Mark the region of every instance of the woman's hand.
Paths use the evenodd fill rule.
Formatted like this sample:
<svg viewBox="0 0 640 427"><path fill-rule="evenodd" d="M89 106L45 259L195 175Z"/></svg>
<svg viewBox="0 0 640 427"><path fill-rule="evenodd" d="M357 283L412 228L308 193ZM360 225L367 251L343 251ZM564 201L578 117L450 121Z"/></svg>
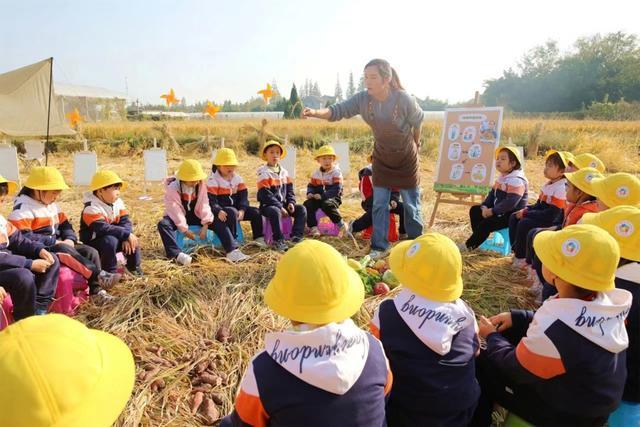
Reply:
<svg viewBox="0 0 640 427"><path fill-rule="evenodd" d="M302 116L305 117L316 117L317 110L306 107L305 107L302 112Z"/></svg>

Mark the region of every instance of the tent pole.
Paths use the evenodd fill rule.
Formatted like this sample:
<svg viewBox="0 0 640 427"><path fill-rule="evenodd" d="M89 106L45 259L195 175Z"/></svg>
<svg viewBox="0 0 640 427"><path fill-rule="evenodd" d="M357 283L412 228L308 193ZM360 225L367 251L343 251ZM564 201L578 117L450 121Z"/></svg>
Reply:
<svg viewBox="0 0 640 427"><path fill-rule="evenodd" d="M48 148L50 129L50 110L51 106L52 88L53 61L53 56L50 59L51 64L50 65L50 84L49 91L48 106L47 125L47 129L45 145L45 165L48 165Z"/></svg>

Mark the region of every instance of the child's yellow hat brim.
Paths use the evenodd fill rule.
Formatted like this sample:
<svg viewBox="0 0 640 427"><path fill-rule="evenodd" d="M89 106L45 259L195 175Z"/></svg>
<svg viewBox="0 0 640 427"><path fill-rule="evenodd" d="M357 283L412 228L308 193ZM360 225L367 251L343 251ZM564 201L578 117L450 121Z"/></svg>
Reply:
<svg viewBox="0 0 640 427"><path fill-rule="evenodd" d="M347 260L332 246L316 240L305 240L286 252L277 264L275 274L264 292L264 301L273 311L293 321L320 325L335 322L340 322L354 315L360 308L364 300L364 286L358 274L347 264Z"/></svg>
<svg viewBox="0 0 640 427"><path fill-rule="evenodd" d="M228 148L221 148L217 150L215 160L214 158L213 164L217 166L238 166L238 161L234 151Z"/></svg>
<svg viewBox="0 0 640 427"><path fill-rule="evenodd" d="M266 142L262 148L261 152L261 156L262 160L267 160L265 151L271 146L278 146L281 150L281 154L280 159L284 159L286 157L287 153L287 152L283 145L278 142L278 141L271 140Z"/></svg>
<svg viewBox="0 0 640 427"><path fill-rule="evenodd" d="M585 193L589 195L594 196L594 191L592 181L604 178L604 176L597 171L597 170L593 168L588 167L586 168L580 169L574 172L569 172L564 174L565 178L572 184Z"/></svg>
<svg viewBox="0 0 640 427"><path fill-rule="evenodd" d="M621 172L609 175L601 179L592 181L594 196L609 208L624 205L636 206L640 205L640 179L633 175L628 173Z"/></svg>
<svg viewBox="0 0 640 427"><path fill-rule="evenodd" d="M581 221L582 224L591 224L601 228L608 232L619 244L621 257L630 260L640 262L640 208L631 206L618 206L602 212L596 213L587 213L582 216Z"/></svg>
<svg viewBox="0 0 640 427"><path fill-rule="evenodd" d="M16 182L8 180L1 175L0 176L0 184L6 183L8 187L8 195L12 195L16 193L18 187Z"/></svg>
<svg viewBox="0 0 640 427"><path fill-rule="evenodd" d="M414 240L401 242L392 249L389 260L391 270L403 286L420 295L434 301L447 302L453 301L459 298L463 292L462 271L462 259L459 249L451 239L439 233L431 232L423 235Z"/></svg>
<svg viewBox="0 0 640 427"><path fill-rule="evenodd" d="M607 232L596 226L587 224L571 225L559 231L544 231L537 234L534 240L534 249L543 265L554 274L570 284L585 289L596 291L606 291L614 288L615 274L620 258L620 251L618 243Z"/></svg>

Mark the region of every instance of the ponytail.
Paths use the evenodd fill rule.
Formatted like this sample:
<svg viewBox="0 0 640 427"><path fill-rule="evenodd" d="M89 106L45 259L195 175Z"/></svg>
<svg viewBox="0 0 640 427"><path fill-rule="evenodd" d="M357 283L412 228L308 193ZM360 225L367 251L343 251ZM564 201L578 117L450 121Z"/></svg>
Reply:
<svg viewBox="0 0 640 427"><path fill-rule="evenodd" d="M393 89L398 90L404 90L404 88L401 83L398 75L396 71L392 66L391 69L391 80L390 84Z"/></svg>

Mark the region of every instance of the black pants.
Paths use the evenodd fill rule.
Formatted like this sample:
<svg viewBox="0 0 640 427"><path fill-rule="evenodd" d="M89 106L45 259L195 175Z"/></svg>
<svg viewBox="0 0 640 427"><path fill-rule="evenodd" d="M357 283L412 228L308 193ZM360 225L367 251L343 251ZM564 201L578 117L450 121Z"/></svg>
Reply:
<svg viewBox="0 0 640 427"><path fill-rule="evenodd" d="M476 361L476 376L481 388L481 395L471 426L476 427L490 426L492 420L491 416L494 403L498 404L531 424L538 426L599 426L603 426L608 417L592 418L584 418L577 415L559 411L543 399L533 386L526 384L517 384L501 372L501 367L496 365L486 357L486 353L482 351ZM516 346L526 333L526 328L519 333L510 329L505 331L503 335L512 345Z"/></svg>
<svg viewBox="0 0 640 427"><path fill-rule="evenodd" d="M176 235L177 227L173 221L169 216L164 216L157 225L157 228L161 238L167 258L172 259L176 258L181 251L177 243ZM187 223L189 226L196 225L201 225L200 220L196 218L194 219L187 218Z"/></svg>
<svg viewBox="0 0 640 427"><path fill-rule="evenodd" d="M472 231L472 235L467 239L466 244L467 248L474 249L480 246L489 236L493 232L505 228L509 225L509 220L510 212L500 215L494 215L483 219L481 207L480 205L470 207L469 214Z"/></svg>
<svg viewBox="0 0 640 427"><path fill-rule="evenodd" d="M365 209L365 213L355 220L352 224L352 228L354 233L363 231L373 225L372 212L372 207ZM397 202L396 208L390 210L390 214L394 214L398 215L399 219L399 234L406 234L405 226L404 221L404 207L402 202Z"/></svg>
<svg viewBox="0 0 640 427"><path fill-rule="evenodd" d="M106 271L112 273L117 273L117 252L122 251L122 245L125 240L120 240L116 237L112 235L104 235L84 243L96 249L100 255L100 260L102 268ZM140 267L141 261L141 252L139 244L132 254L123 254L126 260L126 266L128 270L134 272Z"/></svg>
<svg viewBox="0 0 640 427"><path fill-rule="evenodd" d="M280 224L282 213L278 207L274 206L262 206L260 209L260 213L268 219L270 223L273 235L273 240L276 241L283 240L284 236L281 229ZM293 219L292 237L297 237L302 238L304 233L304 228L306 220L306 209L304 206L295 204L294 212L290 215Z"/></svg>
<svg viewBox="0 0 640 427"><path fill-rule="evenodd" d="M83 276L87 280L91 295L98 293L100 289L98 277L101 269L100 255L96 249L87 245L81 244L77 244L73 247L63 244L56 244L50 250L57 254L62 265L64 265Z"/></svg>
<svg viewBox="0 0 640 427"><path fill-rule="evenodd" d="M244 211L244 215L242 221L249 221L251 225L252 233L252 237L254 240L258 238L263 237L263 231L262 216L259 211L257 207L249 207ZM237 239L237 234L235 236Z"/></svg>
<svg viewBox="0 0 640 427"><path fill-rule="evenodd" d="M331 198L323 200L318 200L314 198L308 199L303 204L307 212L307 225L309 228L317 226L316 212L319 208L326 214L333 223L338 224L342 223L342 217L339 211L339 208L341 204L341 200L337 198Z"/></svg>
<svg viewBox="0 0 640 427"><path fill-rule="evenodd" d="M227 206L222 208L227 214L227 220L223 222L215 215L213 227L215 233L219 238L226 254L238 248L237 238L238 234L238 210L234 207ZM249 207L244 214L243 221L250 221L251 225L253 238L255 239L263 236L262 221L262 217L257 208Z"/></svg>

